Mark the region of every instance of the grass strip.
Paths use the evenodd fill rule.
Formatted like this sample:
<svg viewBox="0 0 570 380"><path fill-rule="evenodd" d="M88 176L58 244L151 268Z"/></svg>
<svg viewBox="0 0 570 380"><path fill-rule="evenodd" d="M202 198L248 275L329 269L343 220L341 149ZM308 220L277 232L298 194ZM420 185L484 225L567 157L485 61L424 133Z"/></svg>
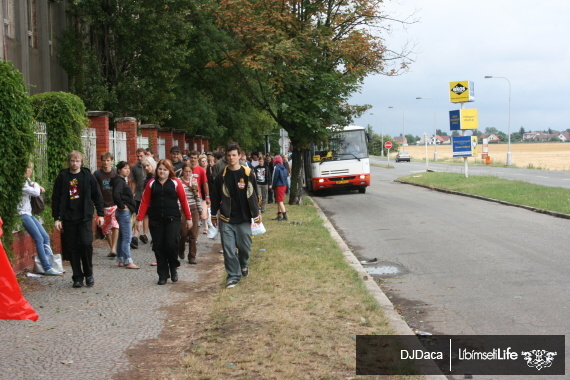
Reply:
<svg viewBox="0 0 570 380"><path fill-rule="evenodd" d="M357 272L346 263L341 251L324 226L313 203L288 207L289 223L270 220L276 213L276 205L269 205L263 219L268 233L254 238L250 264L250 277L244 278L234 289L224 289L225 277L220 282L220 291L216 296L210 316L209 327L203 336L194 338L184 361L183 377L195 379L246 378L265 379L328 379L351 378L355 376L355 338L361 334L390 334L394 333L376 301L367 291Z"/></svg>
<svg viewBox="0 0 570 380"><path fill-rule="evenodd" d="M486 197L507 202L561 213L570 214L570 189L555 187L544 186L521 181L510 180L489 176L470 176L467 179L463 174L455 173L425 172L427 173L415 174L399 178L397 180L423 185L429 187L455 191L475 195Z"/></svg>

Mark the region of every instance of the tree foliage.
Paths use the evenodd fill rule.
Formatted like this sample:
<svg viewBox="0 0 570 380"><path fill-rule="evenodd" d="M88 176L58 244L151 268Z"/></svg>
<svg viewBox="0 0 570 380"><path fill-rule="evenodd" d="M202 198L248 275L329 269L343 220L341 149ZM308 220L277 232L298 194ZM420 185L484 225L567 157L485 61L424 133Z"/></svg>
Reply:
<svg viewBox="0 0 570 380"><path fill-rule="evenodd" d="M380 36L385 18L381 11L381 1L371 0L333 0L321 1L285 0L281 1L265 0L221 0L215 12L217 25L233 37L233 43L222 47L225 51L224 61L215 64L246 71L253 79L250 95L288 133L294 148L293 182L297 181L302 165L300 150L306 148L313 139L326 139L330 125L347 125L355 115L359 115L368 108L348 105L348 99L361 85L364 78L370 74L380 74L393 75L407 66L403 55L388 50ZM294 184L290 203L298 203L300 195L299 187Z"/></svg>
<svg viewBox="0 0 570 380"><path fill-rule="evenodd" d="M0 215L4 222L6 246L10 250L12 238L11 232L14 228L17 220L17 206L20 202L22 197L22 189L24 181L24 174L34 149L35 138L34 134L35 130L32 121L32 110L28 93L21 73L9 62L0 60L0 143L5 159L0 160Z"/></svg>
<svg viewBox="0 0 570 380"><path fill-rule="evenodd" d="M69 2L69 12L74 21L63 35L59 52L59 59L70 78L70 90L82 98L89 109L110 111L117 116L134 116L148 123L158 123L168 117L169 111L165 105L173 98L175 82L188 53L183 39L191 25L184 21L186 0L171 1L166 0L76 0Z"/></svg>
<svg viewBox="0 0 570 380"><path fill-rule="evenodd" d="M68 153L73 150L83 151L81 137L82 132L89 124L86 114L85 106L82 100L78 96L68 93L58 92L34 94L31 99L34 114L37 121L46 123L47 133L47 160L48 164L45 179L48 182L41 184L46 190L46 197L49 198L51 194L53 181L66 162Z"/></svg>

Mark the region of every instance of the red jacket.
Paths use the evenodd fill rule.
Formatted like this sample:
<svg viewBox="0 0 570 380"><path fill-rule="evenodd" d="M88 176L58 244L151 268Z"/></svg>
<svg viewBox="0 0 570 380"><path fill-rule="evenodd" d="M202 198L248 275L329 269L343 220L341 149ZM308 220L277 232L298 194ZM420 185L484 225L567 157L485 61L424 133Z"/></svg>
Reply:
<svg viewBox="0 0 570 380"><path fill-rule="evenodd" d="M149 180L143 192L139 211L137 216L137 220L142 221L147 213L151 219L166 217L176 217L180 218L180 207L187 219L192 219L185 192L181 181L177 178L173 178L169 179L162 184L154 178Z"/></svg>

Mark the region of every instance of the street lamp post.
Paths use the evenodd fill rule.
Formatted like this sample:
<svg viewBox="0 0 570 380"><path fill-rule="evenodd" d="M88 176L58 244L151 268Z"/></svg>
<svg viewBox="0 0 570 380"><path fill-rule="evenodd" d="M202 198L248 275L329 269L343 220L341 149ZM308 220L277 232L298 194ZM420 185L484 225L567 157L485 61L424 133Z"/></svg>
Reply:
<svg viewBox="0 0 570 380"><path fill-rule="evenodd" d="M402 151L403 149L405 138L405 118L403 109L399 109L402 113L402 132L403 130L402 137ZM387 108L393 109L397 109L396 107L390 106Z"/></svg>
<svg viewBox="0 0 570 380"><path fill-rule="evenodd" d="M484 78L487 79L505 79L508 83L509 88L508 111L508 143L507 162L507 166L511 166L512 164L511 143L511 135L510 131L511 119L511 84L508 78L504 77L485 76Z"/></svg>
<svg viewBox="0 0 570 380"><path fill-rule="evenodd" d="M433 98L425 97L416 97L417 100L430 100L432 101L434 106L433 110L434 118L434 161L438 161L437 146L437 133L436 112L436 104L434 99Z"/></svg>

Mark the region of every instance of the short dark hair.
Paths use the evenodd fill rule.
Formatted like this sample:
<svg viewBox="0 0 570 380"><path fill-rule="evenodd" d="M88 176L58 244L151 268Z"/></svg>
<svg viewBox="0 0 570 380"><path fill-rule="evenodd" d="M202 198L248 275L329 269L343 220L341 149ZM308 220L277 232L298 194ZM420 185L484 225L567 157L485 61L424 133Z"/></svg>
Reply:
<svg viewBox="0 0 570 380"><path fill-rule="evenodd" d="M217 160L222 159L224 155L223 152L219 151L215 151L217 152L214 152L214 158Z"/></svg>
<svg viewBox="0 0 570 380"><path fill-rule="evenodd" d="M148 152L152 154L154 154L154 152L152 148L149 147L145 149L147 153Z"/></svg>
<svg viewBox="0 0 570 380"><path fill-rule="evenodd" d="M191 152L190 150L189 156L195 156L199 157L199 155L200 155L198 151L194 150L192 150Z"/></svg>
<svg viewBox="0 0 570 380"><path fill-rule="evenodd" d="M170 153L176 152L180 152L180 148L176 145L174 146L170 149Z"/></svg>
<svg viewBox="0 0 570 380"><path fill-rule="evenodd" d="M233 142L227 145L225 150L226 154L230 151L235 150L237 150L238 154L241 154L241 149L239 145L237 143Z"/></svg>
<svg viewBox="0 0 570 380"><path fill-rule="evenodd" d="M136 153L142 153L140 152L145 153L146 153L146 152L145 148L138 148L136 151Z"/></svg>
<svg viewBox="0 0 570 380"><path fill-rule="evenodd" d="M130 164L128 162L124 161L120 161L116 166L117 171L119 171L125 167L126 166L130 167Z"/></svg>
<svg viewBox="0 0 570 380"><path fill-rule="evenodd" d="M106 152L101 155L101 160L106 159L108 158L112 160L114 159L113 155L109 152Z"/></svg>

